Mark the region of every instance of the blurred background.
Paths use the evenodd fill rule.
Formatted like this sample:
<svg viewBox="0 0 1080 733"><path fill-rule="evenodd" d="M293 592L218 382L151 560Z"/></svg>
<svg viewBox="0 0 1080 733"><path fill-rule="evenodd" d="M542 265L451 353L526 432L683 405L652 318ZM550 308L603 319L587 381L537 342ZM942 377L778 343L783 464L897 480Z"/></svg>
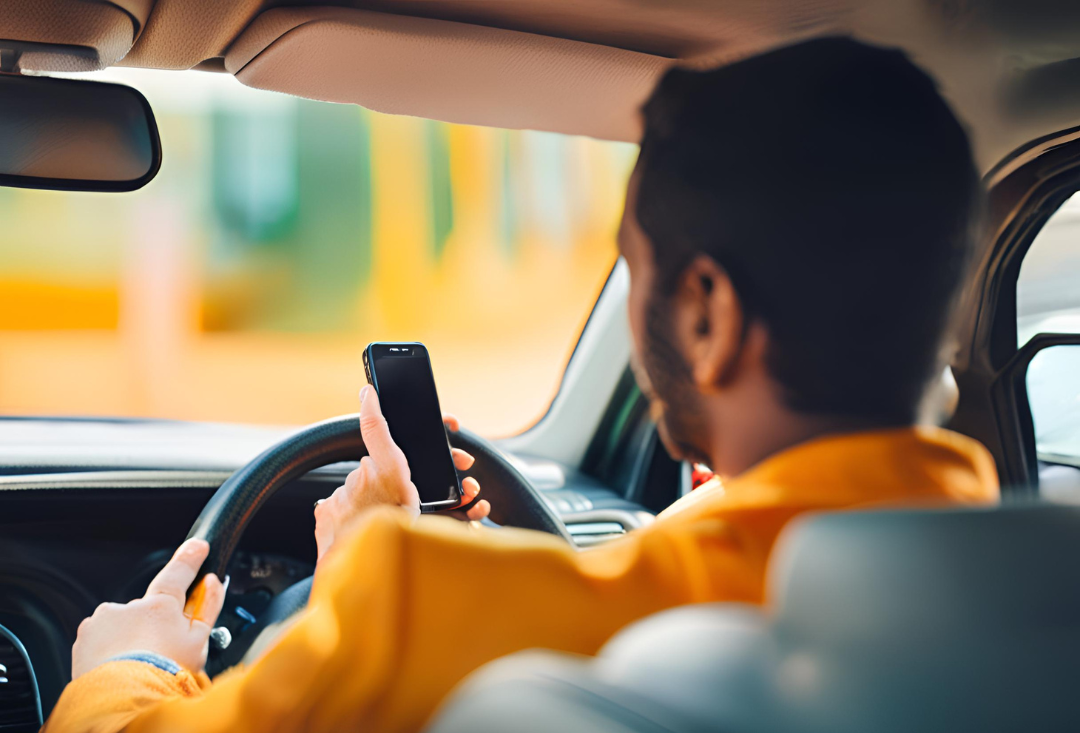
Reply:
<svg viewBox="0 0 1080 733"><path fill-rule="evenodd" d="M144 92L157 114L165 155L160 175L143 189L126 195L0 189L0 414L130 416L297 425L356 410L364 346L372 340L420 340L429 347L444 409L455 412L469 427L492 437L520 432L541 416L555 394L567 359L616 258L614 238L636 146L555 135L444 124L251 90L227 75L114 69L87 77L128 83Z"/></svg>

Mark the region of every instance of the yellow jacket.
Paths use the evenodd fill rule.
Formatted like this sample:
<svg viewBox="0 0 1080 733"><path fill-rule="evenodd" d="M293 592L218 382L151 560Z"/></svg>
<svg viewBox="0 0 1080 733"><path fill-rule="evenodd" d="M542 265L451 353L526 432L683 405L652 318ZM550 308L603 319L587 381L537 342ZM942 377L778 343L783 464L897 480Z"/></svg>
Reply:
<svg viewBox="0 0 1080 733"><path fill-rule="evenodd" d="M524 530L474 530L452 519L426 517L414 523L395 508L374 511L322 562L306 612L272 649L250 667L225 673L211 685L204 674L170 673L142 661L113 661L102 665L68 685L45 728L52 733L129 731L251 733L273 731L410 731L420 729L447 692L472 670L497 657L534 646L591 654L626 623L674 605L714 601L763 602L765 567L775 538L787 521L804 512L916 502L989 503L998 499L998 484L992 459L981 444L941 429L911 428L825 437L785 450L725 484L705 485L667 510L652 525L606 545L577 553L554 537Z"/></svg>

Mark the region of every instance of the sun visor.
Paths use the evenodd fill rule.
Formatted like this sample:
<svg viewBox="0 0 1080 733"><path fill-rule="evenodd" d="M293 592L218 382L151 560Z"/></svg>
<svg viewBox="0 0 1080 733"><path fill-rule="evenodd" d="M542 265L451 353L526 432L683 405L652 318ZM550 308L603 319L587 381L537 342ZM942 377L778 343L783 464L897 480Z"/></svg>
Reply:
<svg viewBox="0 0 1080 733"><path fill-rule="evenodd" d="M3 10L0 14L0 48L4 53L6 65L11 59L22 69L45 71L74 72L97 70L116 63L128 53L151 11L154 0L3 0Z"/></svg>
<svg viewBox="0 0 1080 733"><path fill-rule="evenodd" d="M357 104L372 110L460 123L516 129L532 129L636 142L640 135L639 109L670 60L662 57L571 40L455 22L339 8L273 9L262 13L228 50L224 66L246 85L326 101Z"/></svg>

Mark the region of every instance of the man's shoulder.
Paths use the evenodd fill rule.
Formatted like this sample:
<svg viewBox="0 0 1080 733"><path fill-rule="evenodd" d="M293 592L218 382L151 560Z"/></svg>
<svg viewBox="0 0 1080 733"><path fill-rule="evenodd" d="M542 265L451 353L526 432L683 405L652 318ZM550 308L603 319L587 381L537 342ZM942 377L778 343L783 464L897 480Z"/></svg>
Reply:
<svg viewBox="0 0 1080 733"><path fill-rule="evenodd" d="M658 520L664 520L696 509L711 508L716 508L718 504L724 500L725 496L724 486L719 477L714 476L687 494L681 497L661 512L658 516Z"/></svg>

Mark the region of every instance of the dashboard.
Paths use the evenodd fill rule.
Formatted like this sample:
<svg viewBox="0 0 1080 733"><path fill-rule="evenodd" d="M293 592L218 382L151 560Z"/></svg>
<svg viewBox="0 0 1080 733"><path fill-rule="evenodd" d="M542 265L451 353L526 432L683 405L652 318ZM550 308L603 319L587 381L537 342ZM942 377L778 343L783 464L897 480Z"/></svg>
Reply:
<svg viewBox="0 0 1080 733"><path fill-rule="evenodd" d="M70 651L78 624L102 602L125 602L139 596L186 535L192 523L223 478L219 475L159 471L157 476L103 472L95 479L84 473L0 477L0 622L24 644L37 678L43 709L46 716L70 676ZM302 478L271 499L253 520L230 564L230 586L221 623L237 634L257 617L276 594L312 573L315 561L313 502L329 494L340 483L347 466L334 471Z"/></svg>
<svg viewBox="0 0 1080 733"><path fill-rule="evenodd" d="M46 717L70 677L70 651L78 625L101 602L125 602L139 596L181 542L212 493L234 471L285 432L258 428L130 421L0 421L0 624L24 647L39 690L42 712ZM342 463L318 469L296 480L272 497L251 521L230 564L226 604L218 623L236 636L258 621L276 595L314 572L315 556L313 502L330 494L356 464ZM507 456L566 522L577 544L585 546L608 540L652 520L652 513L592 478L548 460L519 456ZM0 682L0 714L4 705L4 684Z"/></svg>

